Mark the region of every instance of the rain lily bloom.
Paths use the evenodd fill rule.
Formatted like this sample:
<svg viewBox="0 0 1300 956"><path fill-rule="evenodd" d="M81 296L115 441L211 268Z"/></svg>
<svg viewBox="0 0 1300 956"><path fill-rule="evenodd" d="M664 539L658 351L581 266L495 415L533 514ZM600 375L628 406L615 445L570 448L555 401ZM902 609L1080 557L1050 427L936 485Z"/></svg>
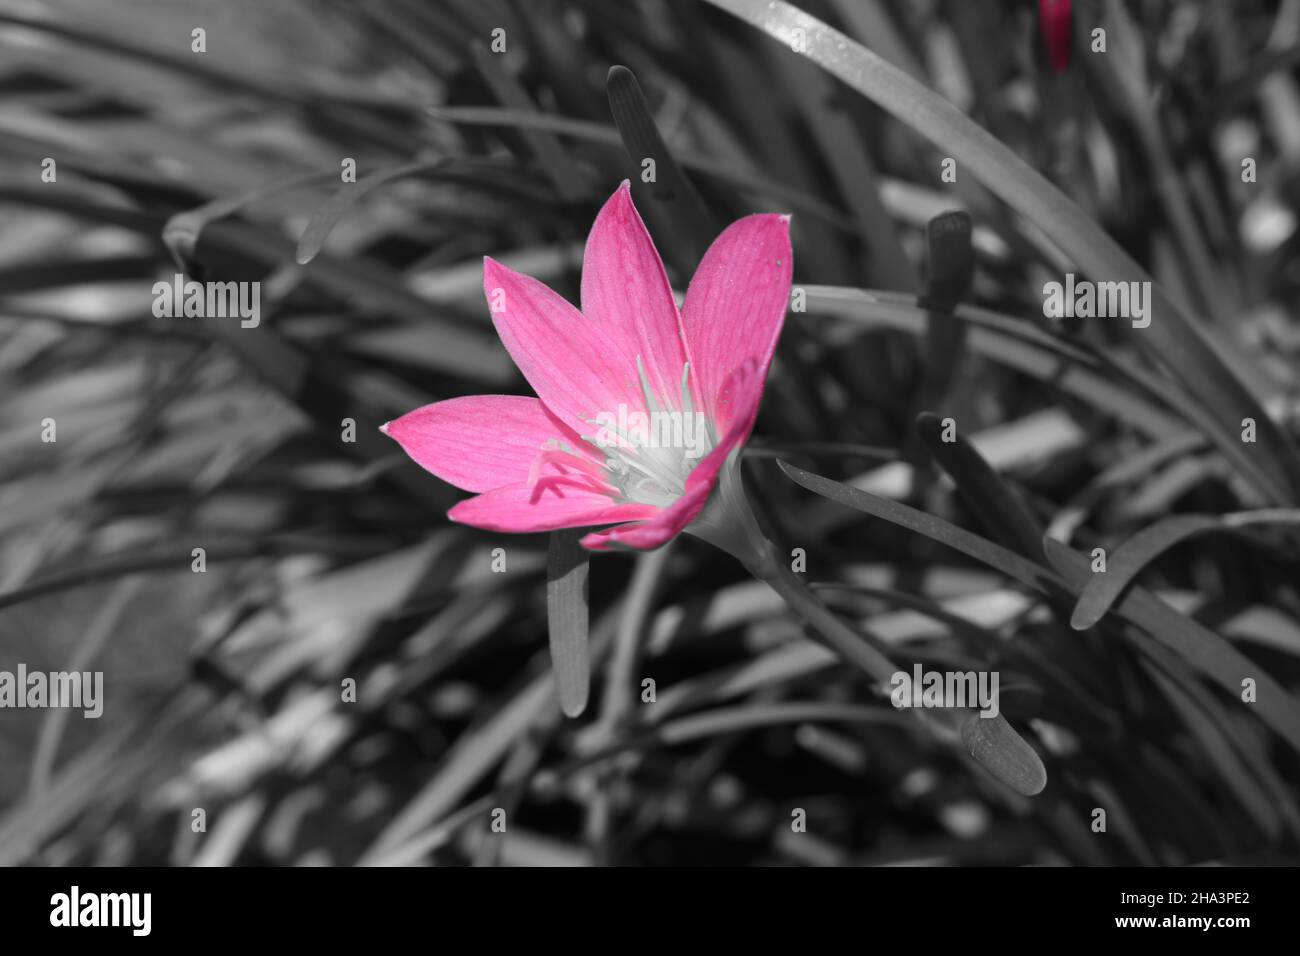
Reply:
<svg viewBox="0 0 1300 956"><path fill-rule="evenodd" d="M1072 14L1071 0L1039 0L1039 26L1048 54L1048 61L1053 72L1062 72L1068 68L1071 51Z"/></svg>
<svg viewBox="0 0 1300 956"><path fill-rule="evenodd" d="M738 455L752 429L789 300L792 266L787 215L755 214L735 222L718 236L700 262L679 311L658 253L634 205L626 180L600 210L586 243L581 280L581 311L542 283L485 258L484 288L497 333L538 398L496 395L455 398L420 408L382 426L421 467L475 496L450 509L450 519L487 530L517 533L612 525L584 536L581 543L591 550L659 548L684 529L744 557L763 542L740 487Z"/></svg>

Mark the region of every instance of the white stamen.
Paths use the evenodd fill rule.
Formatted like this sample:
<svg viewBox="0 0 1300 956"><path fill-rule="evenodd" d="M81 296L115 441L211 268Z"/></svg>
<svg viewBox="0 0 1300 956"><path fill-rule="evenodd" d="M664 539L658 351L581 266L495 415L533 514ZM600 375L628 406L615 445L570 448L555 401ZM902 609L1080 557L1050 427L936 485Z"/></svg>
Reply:
<svg viewBox="0 0 1300 956"><path fill-rule="evenodd" d="M604 479L619 492L622 500L666 507L685 493L686 478L717 440L712 422L707 423L707 435L699 436L699 430L689 428L696 414L690 386L690 363L684 363L679 396L658 396L651 385L642 357L637 354L636 364L645 409L651 414L664 413L681 415L685 424L680 433L704 439L705 447L688 446L695 454L688 458L685 448L666 447L634 441L611 421L587 420L605 440L599 441L591 435L581 435L582 440L597 449L604 458ZM617 439L612 446L607 437L612 435Z"/></svg>
<svg viewBox="0 0 1300 956"><path fill-rule="evenodd" d="M655 400L652 389L649 383L642 359L641 354L636 355L636 362L643 396L648 410L652 412L659 411L660 409Z"/></svg>

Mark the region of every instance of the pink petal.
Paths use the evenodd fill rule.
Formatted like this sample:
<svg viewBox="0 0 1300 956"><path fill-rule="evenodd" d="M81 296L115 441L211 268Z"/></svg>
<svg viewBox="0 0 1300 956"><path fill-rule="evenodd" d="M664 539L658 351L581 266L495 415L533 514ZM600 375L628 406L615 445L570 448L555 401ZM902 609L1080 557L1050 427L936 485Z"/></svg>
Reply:
<svg viewBox="0 0 1300 956"><path fill-rule="evenodd" d="M631 504L615 504L610 496L575 487L545 485L534 491L527 482L517 482L476 496L458 503L447 514L454 521L491 531L511 533L528 533L575 527L585 527L623 521L647 519L660 510L654 506Z"/></svg>
<svg viewBox="0 0 1300 956"><path fill-rule="evenodd" d="M1040 0L1039 6L1040 14L1039 27L1048 51L1049 64L1054 72L1061 72L1068 68L1071 52L1072 13L1070 0Z"/></svg>
<svg viewBox="0 0 1300 956"><path fill-rule="evenodd" d="M598 551L623 549L652 550L666 543L682 531L696 516L706 503L713 486L708 483L688 489L684 495L667 508L661 509L649 520L633 524L625 524L599 532L594 532L583 537L580 542L585 548Z"/></svg>
<svg viewBox="0 0 1300 956"><path fill-rule="evenodd" d="M719 444L706 455L687 477L684 495L667 508L659 509L647 520L588 534L581 539L581 544L588 549L599 551L624 548L651 550L662 546L682 531L702 510L714 488L718 474L731 452L741 444L752 428L754 415L750 415L747 420L735 422L723 436Z"/></svg>
<svg viewBox="0 0 1300 956"><path fill-rule="evenodd" d="M440 478L466 491L479 492L526 480L546 441L558 440L577 450L590 448L552 416L536 398L513 396L488 395L457 398L420 407L381 427L419 465Z"/></svg>
<svg viewBox="0 0 1300 956"><path fill-rule="evenodd" d="M637 344L620 327L590 319L542 283L486 257L484 265L484 286L496 331L518 367L546 407L578 434L594 435L597 426L590 424L600 412L615 414L620 402L638 410L644 408L635 360Z"/></svg>
<svg viewBox="0 0 1300 956"><path fill-rule="evenodd" d="M730 447L744 442L752 430L757 416L765 382L766 366L760 374L758 359L751 357L745 359L727 375L719 388L714 400L715 419L724 424L724 436L719 447Z"/></svg>
<svg viewBox="0 0 1300 956"><path fill-rule="evenodd" d="M662 261L632 200L629 182L625 180L601 209L588 236L583 262L581 291L582 313L587 319L613 329L629 340L633 353L641 356L649 381L657 396L671 400L672 408L679 402L683 366L686 360L678 311Z"/></svg>
<svg viewBox="0 0 1300 956"><path fill-rule="evenodd" d="M730 225L710 246L690 283L682 309L684 335L702 400L710 414L724 431L734 418L752 416L757 406L789 303L792 272L792 253L789 236L789 216L772 214L750 215ZM756 363L757 376L745 376L751 384L744 393L737 393L730 408L719 409L715 401L728 377L750 358Z"/></svg>

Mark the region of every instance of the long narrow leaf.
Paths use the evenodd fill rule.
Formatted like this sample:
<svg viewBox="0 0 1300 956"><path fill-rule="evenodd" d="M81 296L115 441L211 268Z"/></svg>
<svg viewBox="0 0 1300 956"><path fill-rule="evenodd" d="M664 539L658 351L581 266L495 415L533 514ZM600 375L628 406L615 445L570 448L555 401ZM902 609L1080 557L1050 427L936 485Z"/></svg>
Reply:
<svg viewBox="0 0 1300 956"><path fill-rule="evenodd" d="M1245 512L1220 518L1202 515L1177 515L1162 520L1144 529L1130 538L1114 551L1107 562L1105 572L1096 573L1080 597L1072 615L1071 624L1077 631L1089 628L1099 621L1138 574L1153 561L1168 550L1193 537L1217 531L1232 531L1251 524L1279 524L1300 522L1300 513L1290 511L1266 510L1258 512Z"/></svg>
<svg viewBox="0 0 1300 956"><path fill-rule="evenodd" d="M782 0L706 0L804 54L952 156L1012 208L1039 227L1087 275L1097 280L1151 282L1151 322L1147 328L1131 330L1135 343L1172 372L1182 384L1186 405L1198 408L1218 447L1269 501L1285 503L1300 498L1300 452L1216 352L1198 323L1185 317L1163 289L1092 219L1014 152L941 97L844 34ZM1241 421L1247 417L1256 420L1260 441L1272 453L1253 456L1240 440Z"/></svg>
<svg viewBox="0 0 1300 956"><path fill-rule="evenodd" d="M632 179L636 195L649 197L655 201L651 208L657 207L687 245L678 254L685 266L693 267L718 229L703 201L672 155L649 112L644 95L634 75L624 67L616 65L610 68L606 83L610 110L636 175ZM642 174L646 160L653 162L654 177L647 183Z"/></svg>
<svg viewBox="0 0 1300 956"><path fill-rule="evenodd" d="M589 691L590 669L588 645L588 596L589 552L579 544L583 530L559 530L551 533L547 575L547 594L549 642L557 693L561 708L568 717L578 717L585 710Z"/></svg>
<svg viewBox="0 0 1300 956"><path fill-rule="evenodd" d="M943 422L934 414L924 413L918 418L916 429L926 447L953 480L961 497L978 516L988 533L1000 543L1033 560L1041 558L1043 529L1011 488L1002 480L973 446L957 433L952 441L945 440Z"/></svg>
<svg viewBox="0 0 1300 956"><path fill-rule="evenodd" d="M1082 592L1092 577L1089 559L1059 542L1044 538L1044 551L1052 567L1050 571L1002 547L926 513L780 462L780 467L792 480L813 492L845 506L882 518L953 548L1003 572L1049 597L1074 596ZM1118 607L1119 614L1153 639L1179 654L1190 666L1234 695L1239 695L1247 677L1255 682L1257 696L1253 709L1267 723L1300 754L1300 705L1286 688L1217 635L1141 588L1132 588Z"/></svg>

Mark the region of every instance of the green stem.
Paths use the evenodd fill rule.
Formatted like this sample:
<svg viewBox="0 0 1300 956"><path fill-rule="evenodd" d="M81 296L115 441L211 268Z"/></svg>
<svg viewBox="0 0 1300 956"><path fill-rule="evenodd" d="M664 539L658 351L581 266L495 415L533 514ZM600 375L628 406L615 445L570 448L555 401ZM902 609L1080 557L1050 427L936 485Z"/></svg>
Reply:
<svg viewBox="0 0 1300 956"><path fill-rule="evenodd" d="M875 680L888 687L898 669L872 641L843 622L804 584L760 528L744 489L739 460L731 460L722 468L716 491L695 522L687 528L688 532L735 556L755 578L766 583L782 597L790 608L817 632L832 650L861 667Z"/></svg>
<svg viewBox="0 0 1300 956"><path fill-rule="evenodd" d="M744 562L746 567L754 577L766 583L776 591L793 611L820 634L837 653L857 664L875 680L887 686L898 669L883 653L878 650L862 635L843 621L820 601L817 597L777 554L777 550L770 540L764 539L760 560Z"/></svg>
<svg viewBox="0 0 1300 956"><path fill-rule="evenodd" d="M746 495L738 462L729 460L720 474L718 489L688 531L736 557L754 577L772 587L796 615L809 625L836 654L860 667L882 687L891 686L899 669L878 646L878 641L848 625L815 595L761 530ZM1026 797L1039 793L1046 784L1046 772L1039 757L1000 713L987 720L971 707L944 707L911 711L923 727L938 740L949 745L958 744L998 780Z"/></svg>

